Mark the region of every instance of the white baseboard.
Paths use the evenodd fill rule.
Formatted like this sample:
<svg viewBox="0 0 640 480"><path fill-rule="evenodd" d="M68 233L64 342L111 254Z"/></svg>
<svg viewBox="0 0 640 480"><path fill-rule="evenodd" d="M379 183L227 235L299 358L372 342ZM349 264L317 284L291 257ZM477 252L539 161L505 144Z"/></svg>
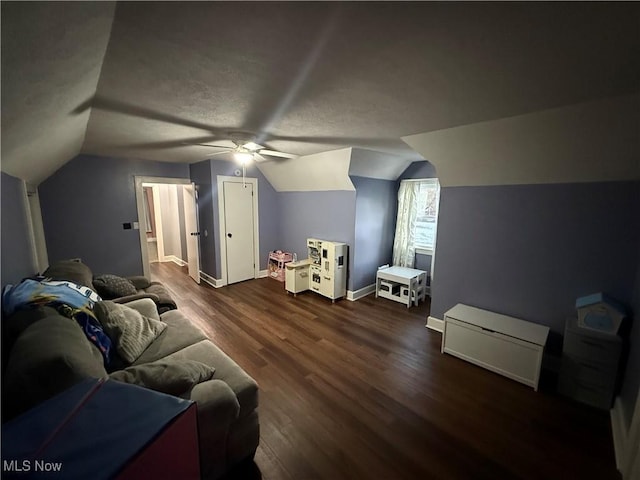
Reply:
<svg viewBox="0 0 640 480"><path fill-rule="evenodd" d="M216 279L213 277L201 271L200 270L200 274L201 280L215 288L219 288L225 285L222 279Z"/></svg>
<svg viewBox="0 0 640 480"><path fill-rule="evenodd" d="M616 467L621 472L626 464L627 436L626 426L627 424L624 417L624 412L620 398L619 396L615 399L613 408L610 410L610 414L613 438L616 463Z"/></svg>
<svg viewBox="0 0 640 480"><path fill-rule="evenodd" d="M164 257L164 261L171 261L175 263L180 266L184 266L188 264L178 257L174 255L169 255Z"/></svg>
<svg viewBox="0 0 640 480"><path fill-rule="evenodd" d="M442 333L444 330L444 321L431 316L429 316L427 320L427 322L426 327L435 331Z"/></svg>
<svg viewBox="0 0 640 480"><path fill-rule="evenodd" d="M266 270L260 270L259 273L258 278L266 278L268 275L268 270L264 269Z"/></svg>
<svg viewBox="0 0 640 480"><path fill-rule="evenodd" d="M348 290L346 296L347 300L356 301L368 295L375 292L376 284L372 284L355 291Z"/></svg>

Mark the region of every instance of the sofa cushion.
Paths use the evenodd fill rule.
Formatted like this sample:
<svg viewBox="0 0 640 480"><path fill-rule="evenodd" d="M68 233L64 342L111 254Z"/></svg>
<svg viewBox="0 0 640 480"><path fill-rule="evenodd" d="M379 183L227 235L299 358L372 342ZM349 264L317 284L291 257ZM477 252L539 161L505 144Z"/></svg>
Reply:
<svg viewBox="0 0 640 480"><path fill-rule="evenodd" d="M38 321L48 317L58 315L58 313L54 308L50 307L37 306L33 308L20 310L7 317L2 319L1 325L2 329L2 337L3 369L7 364L8 357L15 342L26 329Z"/></svg>
<svg viewBox="0 0 640 480"><path fill-rule="evenodd" d="M96 347L88 341L81 327L73 320L56 314L41 319L24 330L15 343L9 357L4 377L3 399L5 419L23 412L87 378L97 378L106 377L102 355Z"/></svg>
<svg viewBox="0 0 640 480"><path fill-rule="evenodd" d="M133 364L141 364L156 361L184 348L207 338L205 334L197 327L183 314L177 310L170 310L160 316L161 320L168 326Z"/></svg>
<svg viewBox="0 0 640 480"><path fill-rule="evenodd" d="M236 363L209 340L204 340L185 348L167 357L167 360L172 359L184 359L195 360L215 367L215 372L212 378L221 380L228 384L231 389L237 397L240 405L240 410L239 419L248 415L258 407L258 386L253 378L252 378Z"/></svg>
<svg viewBox="0 0 640 480"><path fill-rule="evenodd" d="M134 362L155 339L165 330L166 326L163 322L144 316L138 311L121 304L110 301L102 301L94 304L94 311L105 332L112 340L120 357L129 364Z"/></svg>
<svg viewBox="0 0 640 480"><path fill-rule="evenodd" d="M128 367L120 371L111 373L110 378L126 383L134 384L167 394L179 395L189 390L199 383L210 379L216 369L197 361L187 360L162 359L155 362Z"/></svg>
<svg viewBox="0 0 640 480"><path fill-rule="evenodd" d="M138 275L139 276L128 276L127 278L134 286L137 290L143 290L149 287L151 283L151 282L147 277Z"/></svg>
<svg viewBox="0 0 640 480"><path fill-rule="evenodd" d="M116 275L108 274L93 277L93 285L96 291L103 299L108 300L135 294L137 293L137 289L131 281L125 278Z"/></svg>
<svg viewBox="0 0 640 480"><path fill-rule="evenodd" d="M93 274L89 267L83 263L78 259L71 259L56 262L48 267L43 274L44 277L50 278L53 280L66 280L93 289Z"/></svg>
<svg viewBox="0 0 640 480"><path fill-rule="evenodd" d="M144 289L144 292L148 294L155 294L158 298L157 302L159 307L164 312L168 310L174 309L178 308L176 303L169 293L166 287L162 284L158 282L152 282L148 287Z"/></svg>

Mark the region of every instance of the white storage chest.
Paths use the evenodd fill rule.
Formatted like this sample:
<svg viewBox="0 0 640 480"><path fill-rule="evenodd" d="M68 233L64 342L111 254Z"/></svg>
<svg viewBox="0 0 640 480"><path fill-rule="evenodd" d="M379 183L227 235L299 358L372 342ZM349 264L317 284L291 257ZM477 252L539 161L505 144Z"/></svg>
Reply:
<svg viewBox="0 0 640 480"><path fill-rule="evenodd" d="M537 391L544 348L549 331L548 327L462 304L458 304L445 313L441 351L455 356L532 387Z"/></svg>

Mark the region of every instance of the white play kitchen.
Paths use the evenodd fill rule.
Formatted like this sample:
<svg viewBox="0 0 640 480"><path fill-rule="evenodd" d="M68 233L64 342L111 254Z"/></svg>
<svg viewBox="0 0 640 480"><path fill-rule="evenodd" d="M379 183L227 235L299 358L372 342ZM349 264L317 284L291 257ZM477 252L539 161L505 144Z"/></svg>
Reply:
<svg viewBox="0 0 640 480"><path fill-rule="evenodd" d="M346 295L348 247L346 243L309 238L307 244L308 258L300 261L287 263L285 275L285 287L287 291L295 295L303 291L310 290L320 294L332 300L332 302Z"/></svg>

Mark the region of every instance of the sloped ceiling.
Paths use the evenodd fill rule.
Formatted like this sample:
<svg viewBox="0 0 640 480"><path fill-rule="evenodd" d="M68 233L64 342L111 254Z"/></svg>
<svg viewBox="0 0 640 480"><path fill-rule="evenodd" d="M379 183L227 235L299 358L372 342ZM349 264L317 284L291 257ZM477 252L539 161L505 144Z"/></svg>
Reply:
<svg viewBox="0 0 640 480"><path fill-rule="evenodd" d="M410 146L428 158L435 166L441 186L559 183L605 181L640 179L640 94L610 98L496 120L404 137Z"/></svg>
<svg viewBox="0 0 640 480"><path fill-rule="evenodd" d="M113 2L22 2L2 2L1 70L2 108L2 171L37 184L79 153L82 148L90 112L86 111L78 115L71 113L78 105L94 95L108 42L115 6Z"/></svg>
<svg viewBox="0 0 640 480"><path fill-rule="evenodd" d="M327 191L346 190L351 191L355 189L349 177L349 168L351 159L352 149L346 148L333 151L325 152L303 156L295 159L288 159L276 162L266 162L260 165L260 169L274 189L280 192L303 191Z"/></svg>
<svg viewBox="0 0 640 480"><path fill-rule="evenodd" d="M268 147L298 155L310 155L350 147L377 152L407 161L424 158L400 138L637 92L640 88L639 4L580 2L557 3L357 2L118 2L108 38L110 5L92 3L39 5L29 2L2 4L2 170L35 182L57 169L65 155L74 156L80 143L85 153L177 162L198 162L217 150L184 143L208 143L233 138L252 139ZM20 79L34 66L48 69L24 84ZM371 155L370 176L376 176L379 155ZM25 52L24 44L33 45L36 53ZM106 56L100 47L109 38ZM86 123L86 136L78 134Z"/></svg>

